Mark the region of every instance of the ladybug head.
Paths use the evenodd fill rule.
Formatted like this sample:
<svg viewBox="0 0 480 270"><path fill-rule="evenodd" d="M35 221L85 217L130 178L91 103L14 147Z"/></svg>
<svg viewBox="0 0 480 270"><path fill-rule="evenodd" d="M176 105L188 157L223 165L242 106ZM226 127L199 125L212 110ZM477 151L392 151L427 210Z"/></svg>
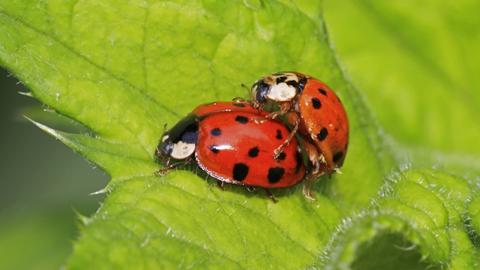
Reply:
<svg viewBox="0 0 480 270"><path fill-rule="evenodd" d="M262 104L266 103L267 101L267 95L269 92L271 87L272 86L268 84L262 79L260 80L258 80L252 87L252 99L256 101L257 103Z"/></svg>
<svg viewBox="0 0 480 270"><path fill-rule="evenodd" d="M183 160L189 158L195 152L198 134L198 125L197 118L193 115L189 115L176 124L173 128L164 133L160 142L156 150L156 156L161 160L175 159L176 160Z"/></svg>
<svg viewBox="0 0 480 270"><path fill-rule="evenodd" d="M277 73L264 77L256 82L252 87L252 98L258 106L264 105L266 103L270 101L277 102L287 102L292 101L301 90L300 87L303 76L299 74L291 72L286 72L282 73Z"/></svg>

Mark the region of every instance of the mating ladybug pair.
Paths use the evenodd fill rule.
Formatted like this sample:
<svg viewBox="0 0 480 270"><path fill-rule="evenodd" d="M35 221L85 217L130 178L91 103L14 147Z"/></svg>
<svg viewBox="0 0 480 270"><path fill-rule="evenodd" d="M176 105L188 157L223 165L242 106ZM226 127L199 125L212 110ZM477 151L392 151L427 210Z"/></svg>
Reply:
<svg viewBox="0 0 480 270"><path fill-rule="evenodd" d="M199 106L164 134L156 150L156 155L165 167L158 172L163 173L171 169L182 165L195 164L208 174L223 184L224 182L251 187L276 188L293 186L305 179L304 194L309 198L313 198L310 189L312 182L322 175L329 175L342 166L348 148L348 120L344 108L336 94L324 83L307 75L295 72L274 73L257 81L252 87L252 101L235 100L231 102L216 102Z"/></svg>

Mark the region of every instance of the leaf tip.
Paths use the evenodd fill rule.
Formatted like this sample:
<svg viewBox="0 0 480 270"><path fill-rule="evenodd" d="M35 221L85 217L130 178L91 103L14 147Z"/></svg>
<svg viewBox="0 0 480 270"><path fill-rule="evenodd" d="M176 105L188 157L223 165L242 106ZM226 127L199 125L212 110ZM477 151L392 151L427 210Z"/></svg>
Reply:
<svg viewBox="0 0 480 270"><path fill-rule="evenodd" d="M18 91L20 92L16 92L20 95L29 97L33 97L33 94L30 92Z"/></svg>
<svg viewBox="0 0 480 270"><path fill-rule="evenodd" d="M79 227L84 226L88 225L91 221L91 218L88 217L79 212L78 210L74 209L73 210L74 212L77 218L77 219L80 223Z"/></svg>
<svg viewBox="0 0 480 270"><path fill-rule="evenodd" d="M62 141L65 140L64 136L58 131L47 126L36 121L25 115L23 117L32 123L43 131Z"/></svg>
<svg viewBox="0 0 480 270"><path fill-rule="evenodd" d="M109 190L108 186L106 187L105 187L99 190L93 192L89 194L91 196L105 194L109 192Z"/></svg>

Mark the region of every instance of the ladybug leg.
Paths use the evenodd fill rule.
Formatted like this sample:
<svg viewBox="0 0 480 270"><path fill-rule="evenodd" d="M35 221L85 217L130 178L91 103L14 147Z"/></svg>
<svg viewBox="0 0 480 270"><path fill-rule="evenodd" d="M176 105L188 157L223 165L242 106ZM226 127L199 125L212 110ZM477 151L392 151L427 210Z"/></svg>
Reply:
<svg viewBox="0 0 480 270"><path fill-rule="evenodd" d="M311 173L311 174L307 176L305 180L304 179L303 193L306 198L311 200L314 201L315 199L315 197L312 191L313 184L316 182L319 177L324 175L326 174L325 171L320 168L316 174ZM331 176L329 173L328 177L330 178ZM320 166L321 166L320 162L319 165Z"/></svg>
<svg viewBox="0 0 480 270"><path fill-rule="evenodd" d="M326 162L324 156L318 152L318 150L315 145L309 142L305 141L304 140L303 145L303 146L307 155L310 164L309 165L309 171L310 169L309 175L316 177L324 174L326 170Z"/></svg>
<svg viewBox="0 0 480 270"><path fill-rule="evenodd" d="M279 115L283 114L279 111L274 111L276 112L272 112L265 116L265 119L269 120L276 119Z"/></svg>
<svg viewBox="0 0 480 270"><path fill-rule="evenodd" d="M277 111L273 112L272 112L262 117L258 117L253 119L255 123L260 124L265 122L269 120L277 118L280 114L281 116L281 112Z"/></svg>
<svg viewBox="0 0 480 270"><path fill-rule="evenodd" d="M287 145L288 147L288 145L294 137L298 130L300 121L298 119L295 123L295 124L287 139L279 146L274 150L274 159L277 159L284 150Z"/></svg>
<svg viewBox="0 0 480 270"><path fill-rule="evenodd" d="M258 110L261 110L262 108L262 106L257 100L253 99L250 101L250 103L252 106L253 107Z"/></svg>
<svg viewBox="0 0 480 270"><path fill-rule="evenodd" d="M154 172L154 175L157 176L163 176L167 174L170 171L178 167L180 167L189 164L191 161L191 159L186 159L186 160L179 162L174 163L170 163L170 160L167 161L165 167L161 168Z"/></svg>
<svg viewBox="0 0 480 270"><path fill-rule="evenodd" d="M255 101L247 100L241 97L234 97L232 100L234 103L239 104L239 103L242 104L246 103L251 105L252 107L256 109L260 109L260 105ZM246 86L242 84L242 85L246 87ZM227 111L229 110L224 110Z"/></svg>
<svg viewBox="0 0 480 270"><path fill-rule="evenodd" d="M274 196L269 189L266 188L264 189L268 197L275 203L279 202L278 201Z"/></svg>
<svg viewBox="0 0 480 270"><path fill-rule="evenodd" d="M243 103L247 101L243 98L241 97L240 97L234 97L232 100L233 102L238 103Z"/></svg>
<svg viewBox="0 0 480 270"><path fill-rule="evenodd" d="M169 171L175 168L174 164L170 164L172 165L169 165L165 167L161 168L154 172L154 175L157 176L162 176L166 175Z"/></svg>
<svg viewBox="0 0 480 270"><path fill-rule="evenodd" d="M310 200L315 201L315 197L312 191L312 187L315 181L315 177L311 176L310 176L305 179L303 189L303 193L306 198Z"/></svg>
<svg viewBox="0 0 480 270"><path fill-rule="evenodd" d="M309 163L309 174L305 177L303 189L303 193L306 198L312 200L316 200L312 191L312 187L318 177L324 175L326 171L326 165L324 161L323 155L319 153L316 147L312 144L304 140L303 145L308 157Z"/></svg>
<svg viewBox="0 0 480 270"><path fill-rule="evenodd" d="M275 119L280 116L283 115L287 114L290 110L291 109L291 105L289 102L285 102L280 105L280 109L277 111L270 112L270 113L263 117L254 119L255 122L258 123L262 123L266 121ZM258 109L262 109L258 106L259 107L255 107L255 102L254 102L253 106Z"/></svg>
<svg viewBox="0 0 480 270"><path fill-rule="evenodd" d="M255 192L256 188L252 186L246 186L246 190L249 192Z"/></svg>
<svg viewBox="0 0 480 270"><path fill-rule="evenodd" d="M289 102L285 102L281 104L280 105L280 109L277 111L272 112L265 116L265 118L271 120L271 119L275 119L279 116L287 114L290 111L291 107L290 103Z"/></svg>
<svg viewBox="0 0 480 270"><path fill-rule="evenodd" d="M224 190L224 184L225 182L218 180L217 181L217 185L223 192Z"/></svg>

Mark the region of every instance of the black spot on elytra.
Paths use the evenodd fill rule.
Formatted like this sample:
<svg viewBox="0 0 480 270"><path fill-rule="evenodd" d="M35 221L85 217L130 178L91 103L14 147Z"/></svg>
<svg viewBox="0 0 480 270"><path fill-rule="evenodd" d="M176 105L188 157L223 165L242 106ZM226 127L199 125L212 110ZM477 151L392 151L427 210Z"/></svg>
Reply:
<svg viewBox="0 0 480 270"><path fill-rule="evenodd" d="M257 157L259 153L259 149L258 147L254 147L250 149L248 153L249 157Z"/></svg>
<svg viewBox="0 0 480 270"><path fill-rule="evenodd" d="M237 163L234 165L233 172L233 179L237 181L243 181L246 177L247 176L249 171L249 167L246 164L242 163Z"/></svg>
<svg viewBox="0 0 480 270"><path fill-rule="evenodd" d="M279 84L285 81L287 78L286 76L279 76L281 77L277 77L276 80L276 84Z"/></svg>
<svg viewBox="0 0 480 270"><path fill-rule="evenodd" d="M316 109L320 109L321 107L321 103L319 99L315 97L311 99L312 104L315 110Z"/></svg>
<svg viewBox="0 0 480 270"><path fill-rule="evenodd" d="M328 131L324 126L318 134L317 133L317 138L320 142L321 141L325 140L328 135Z"/></svg>
<svg viewBox="0 0 480 270"><path fill-rule="evenodd" d="M340 151L340 152L335 153L333 157L333 161L334 163L338 163L341 159L343 156L343 152Z"/></svg>
<svg viewBox="0 0 480 270"><path fill-rule="evenodd" d="M278 157L279 160L285 160L286 156L286 153L285 152L281 152Z"/></svg>
<svg viewBox="0 0 480 270"><path fill-rule="evenodd" d="M270 168L268 172L268 179L269 183L276 183L280 181L283 176L285 172L285 171L283 168L279 167L272 167L274 168Z"/></svg>
<svg viewBox="0 0 480 270"><path fill-rule="evenodd" d="M280 140L284 138L283 137L281 130L278 130L277 128L276 134L275 138Z"/></svg>
<svg viewBox="0 0 480 270"><path fill-rule="evenodd" d="M245 107L245 104L236 102L234 102L233 105L237 107Z"/></svg>
<svg viewBox="0 0 480 270"><path fill-rule="evenodd" d="M326 90L322 89L324 88L319 88L318 90L322 95L327 96L327 94Z"/></svg>
<svg viewBox="0 0 480 270"><path fill-rule="evenodd" d="M217 153L220 151L217 147L216 145L211 145L209 148L210 151L216 154Z"/></svg>
<svg viewBox="0 0 480 270"><path fill-rule="evenodd" d="M240 116L236 116L235 121L240 122L238 123L244 124L248 123L248 118L244 116L242 116L238 115Z"/></svg>
<svg viewBox="0 0 480 270"><path fill-rule="evenodd" d="M219 128L215 128L211 130L211 135L216 136L220 136L221 134L221 130Z"/></svg>

